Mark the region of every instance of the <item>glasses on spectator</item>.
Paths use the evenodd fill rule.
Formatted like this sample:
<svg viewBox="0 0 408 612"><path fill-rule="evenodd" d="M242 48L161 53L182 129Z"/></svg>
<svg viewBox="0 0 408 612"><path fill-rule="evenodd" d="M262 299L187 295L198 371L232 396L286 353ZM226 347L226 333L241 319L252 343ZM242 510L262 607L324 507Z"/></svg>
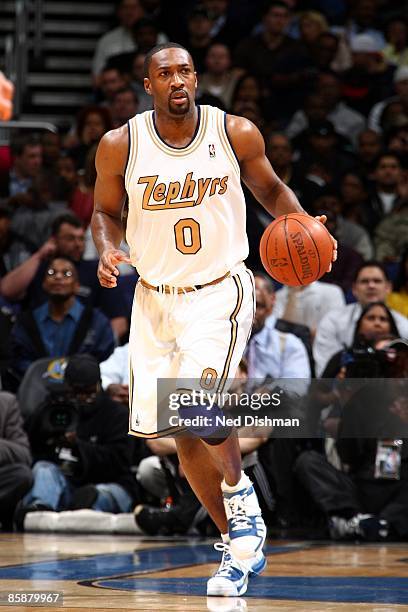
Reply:
<svg viewBox="0 0 408 612"><path fill-rule="evenodd" d="M56 270L52 268L49 268L47 271L47 275L51 277L55 276L58 274L62 274L65 278L69 278L73 276L73 274L72 270L67 269L63 270Z"/></svg>

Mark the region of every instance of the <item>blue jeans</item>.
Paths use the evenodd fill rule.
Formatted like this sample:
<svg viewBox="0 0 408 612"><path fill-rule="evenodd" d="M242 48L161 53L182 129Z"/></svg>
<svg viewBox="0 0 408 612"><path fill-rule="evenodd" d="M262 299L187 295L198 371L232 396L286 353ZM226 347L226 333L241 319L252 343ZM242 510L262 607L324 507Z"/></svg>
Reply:
<svg viewBox="0 0 408 612"><path fill-rule="evenodd" d="M39 461L34 464L32 471L33 472L34 484L23 500L24 507L34 502L46 505L56 511L60 511L68 509L72 500L75 487L56 464L45 461ZM92 506L92 509L105 512L116 513L130 512L132 508L132 499L125 489L120 485L113 483L103 483L94 485L97 490L97 497Z"/></svg>

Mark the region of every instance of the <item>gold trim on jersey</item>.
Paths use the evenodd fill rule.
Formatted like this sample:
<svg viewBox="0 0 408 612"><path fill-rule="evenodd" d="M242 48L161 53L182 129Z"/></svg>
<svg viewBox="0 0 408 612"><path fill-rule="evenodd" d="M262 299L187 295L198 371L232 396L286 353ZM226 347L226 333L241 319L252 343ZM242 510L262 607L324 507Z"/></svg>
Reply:
<svg viewBox="0 0 408 612"><path fill-rule="evenodd" d="M240 168L235 155L233 151L227 135L225 131L224 120L224 112L219 110L217 112L217 125L220 141L227 156L230 160L239 177L240 175Z"/></svg>
<svg viewBox="0 0 408 612"><path fill-rule="evenodd" d="M225 363L217 391L218 393L222 393L228 374L233 352L236 345L238 329L238 322L236 318L240 310L243 299L243 288L241 280L238 274L231 277L234 281L237 288L237 302L233 311L230 317L231 327L231 337L228 351Z"/></svg>
<svg viewBox="0 0 408 612"><path fill-rule="evenodd" d="M128 435L131 435L135 437L139 437L143 438L150 439L168 436L171 434L173 434L188 430L184 427L177 427L175 426L158 432L146 434L129 428Z"/></svg>
<svg viewBox="0 0 408 612"><path fill-rule="evenodd" d="M175 157L184 157L194 152L201 144L207 129L208 117L208 108L204 105L200 107L200 123L198 131L193 141L186 147L181 149L173 148L165 144L159 137L156 132L153 121L153 111L149 111L145 115L146 126L149 134L153 142L160 150L169 155Z"/></svg>
<svg viewBox="0 0 408 612"><path fill-rule="evenodd" d="M130 119L128 123L129 129L129 142L130 152L128 162L126 167L125 176L125 186L128 192L127 186L131 187L130 186L129 177L131 177L134 167L136 163L138 150L138 143L137 120L135 116L134 118Z"/></svg>

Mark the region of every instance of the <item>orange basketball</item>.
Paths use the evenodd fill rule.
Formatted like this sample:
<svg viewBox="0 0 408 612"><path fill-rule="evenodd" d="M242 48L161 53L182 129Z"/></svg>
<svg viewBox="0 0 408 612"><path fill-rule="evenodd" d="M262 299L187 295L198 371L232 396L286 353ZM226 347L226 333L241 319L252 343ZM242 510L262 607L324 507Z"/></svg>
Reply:
<svg viewBox="0 0 408 612"><path fill-rule="evenodd" d="M333 249L333 244L329 233L322 223L310 216L298 213L290 213L290 214L278 217L265 230L260 243L260 256L264 267L270 276L280 283L291 286L307 285L323 276L327 271L332 259Z"/></svg>

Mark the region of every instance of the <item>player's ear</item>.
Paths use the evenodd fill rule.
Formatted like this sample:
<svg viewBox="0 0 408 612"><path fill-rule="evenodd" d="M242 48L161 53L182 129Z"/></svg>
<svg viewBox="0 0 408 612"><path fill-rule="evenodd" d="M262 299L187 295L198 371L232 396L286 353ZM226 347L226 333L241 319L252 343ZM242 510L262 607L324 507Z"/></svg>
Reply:
<svg viewBox="0 0 408 612"><path fill-rule="evenodd" d="M152 95L151 89L151 85L150 80L149 78L144 78L144 87L146 92L150 95Z"/></svg>
<svg viewBox="0 0 408 612"><path fill-rule="evenodd" d="M195 80L195 89L197 89L198 85L197 76L197 72L194 72Z"/></svg>

